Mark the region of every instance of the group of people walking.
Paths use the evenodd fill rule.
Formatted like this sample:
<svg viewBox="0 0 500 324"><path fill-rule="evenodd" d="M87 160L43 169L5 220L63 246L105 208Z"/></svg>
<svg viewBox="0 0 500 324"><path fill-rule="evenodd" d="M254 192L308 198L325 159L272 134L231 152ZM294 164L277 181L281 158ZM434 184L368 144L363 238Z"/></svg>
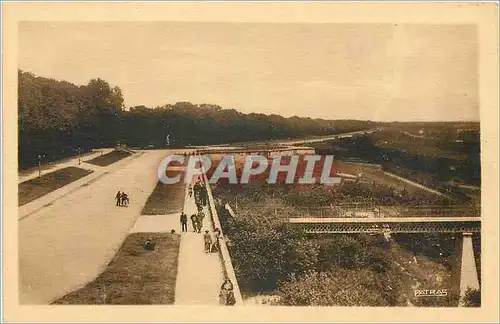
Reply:
<svg viewBox="0 0 500 324"><path fill-rule="evenodd" d="M204 251L207 253L218 251L220 234L220 229L217 228L212 232L206 229L203 235L204 243ZM199 210L198 212L190 216L192 224L193 232L197 233L201 233L203 226L203 220L205 216L203 210ZM180 216L180 220L182 232L188 232L188 217L183 211Z"/></svg>
<svg viewBox="0 0 500 324"><path fill-rule="evenodd" d="M203 209L208 203L208 195L207 188L198 180L193 186L189 185L188 190L188 194L190 198L194 196L195 203L197 207L197 213L195 213L190 216L193 232L197 233L201 233L205 216ZM204 252L207 253L218 252L220 248L220 242L221 232L219 228L215 228L214 231L205 230L203 234ZM219 305L235 305L236 301L235 298L233 285L230 279L225 279L221 286L219 296ZM182 211L180 218L182 232L188 232L188 216Z"/></svg>
<svg viewBox="0 0 500 324"><path fill-rule="evenodd" d="M194 185L194 186L189 185L188 190L189 197L192 197L194 193L194 195L195 203L199 211L202 207L206 206L208 202L208 195L206 187L198 180Z"/></svg>
<svg viewBox="0 0 500 324"><path fill-rule="evenodd" d="M115 197L116 202L116 206L126 206L128 205L130 200L129 199L128 195L124 192L122 192L118 191Z"/></svg>
<svg viewBox="0 0 500 324"><path fill-rule="evenodd" d="M191 221L192 225L193 231L197 233L201 233L201 230L203 226L203 220L205 216L203 210L198 210L198 212L190 216ZM181 229L183 233L188 231L188 218L187 216L183 211L180 216Z"/></svg>
<svg viewBox="0 0 500 324"><path fill-rule="evenodd" d="M203 237L204 239L204 249L205 253L209 253L216 252L218 251L220 246L219 244L220 234L221 234L219 228L214 228L216 229L212 232L206 230Z"/></svg>

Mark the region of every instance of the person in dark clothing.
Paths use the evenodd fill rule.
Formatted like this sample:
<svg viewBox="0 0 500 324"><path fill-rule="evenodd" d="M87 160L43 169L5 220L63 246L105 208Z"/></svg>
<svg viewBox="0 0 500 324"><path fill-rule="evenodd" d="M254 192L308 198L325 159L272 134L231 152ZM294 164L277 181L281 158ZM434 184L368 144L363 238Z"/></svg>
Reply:
<svg viewBox="0 0 500 324"><path fill-rule="evenodd" d="M146 242L143 247L145 248L143 249L150 250L154 250L155 244L153 243L151 238L149 238Z"/></svg>
<svg viewBox="0 0 500 324"><path fill-rule="evenodd" d="M207 204L208 199L208 195L206 187L203 185L201 185L200 188L200 203L202 206L206 206Z"/></svg>
<svg viewBox="0 0 500 324"><path fill-rule="evenodd" d="M204 249L205 253L209 253L212 245L212 239L210 234L208 230L206 230L203 236L204 240Z"/></svg>
<svg viewBox="0 0 500 324"><path fill-rule="evenodd" d="M192 224L192 225L194 232L198 232L197 224L198 224L197 214L193 214L190 218L191 218Z"/></svg>
<svg viewBox="0 0 500 324"><path fill-rule="evenodd" d="M120 206L121 202L122 193L119 190L115 197L116 201L116 206Z"/></svg>
<svg viewBox="0 0 500 324"><path fill-rule="evenodd" d="M181 225L182 229L182 232L187 232L187 221L188 223L187 215L183 212L182 211L180 218Z"/></svg>
<svg viewBox="0 0 500 324"><path fill-rule="evenodd" d="M226 303L227 306L233 306L237 303L236 302L234 294L234 291L232 290L228 292Z"/></svg>
<svg viewBox="0 0 500 324"><path fill-rule="evenodd" d="M198 182L197 181L193 187L193 191L195 200L195 202L197 205L200 204L201 196L200 198L201 190L201 185L199 181Z"/></svg>
<svg viewBox="0 0 500 324"><path fill-rule="evenodd" d="M121 206L125 206L128 205L129 201L129 199L127 194L123 192L121 196Z"/></svg>
<svg viewBox="0 0 500 324"><path fill-rule="evenodd" d="M206 215L202 212L204 211L199 211L197 215L197 223L198 233L200 233L203 226L203 220L205 216Z"/></svg>

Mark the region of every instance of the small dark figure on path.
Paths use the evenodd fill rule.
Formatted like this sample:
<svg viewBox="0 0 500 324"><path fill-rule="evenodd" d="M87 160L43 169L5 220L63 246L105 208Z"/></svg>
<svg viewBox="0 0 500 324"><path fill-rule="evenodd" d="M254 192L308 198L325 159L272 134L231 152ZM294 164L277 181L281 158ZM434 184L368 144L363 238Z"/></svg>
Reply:
<svg viewBox="0 0 500 324"><path fill-rule="evenodd" d="M116 206L120 206L121 202L122 194L119 190L115 197L116 201Z"/></svg>
<svg viewBox="0 0 500 324"><path fill-rule="evenodd" d="M191 199L193 193L193 189L191 185L191 183L188 188L188 194Z"/></svg>
<svg viewBox="0 0 500 324"><path fill-rule="evenodd" d="M180 216L181 228L182 226L182 232L187 232L188 230L187 224L188 220L187 216L183 211Z"/></svg>
<svg viewBox="0 0 500 324"><path fill-rule="evenodd" d="M197 227L198 221L197 214L193 214L190 218L191 218L192 224L193 229L195 233L198 232L198 228Z"/></svg>
<svg viewBox="0 0 500 324"><path fill-rule="evenodd" d="M144 245L144 249L151 251L154 250L155 245L152 241L152 238L148 238L148 239Z"/></svg>

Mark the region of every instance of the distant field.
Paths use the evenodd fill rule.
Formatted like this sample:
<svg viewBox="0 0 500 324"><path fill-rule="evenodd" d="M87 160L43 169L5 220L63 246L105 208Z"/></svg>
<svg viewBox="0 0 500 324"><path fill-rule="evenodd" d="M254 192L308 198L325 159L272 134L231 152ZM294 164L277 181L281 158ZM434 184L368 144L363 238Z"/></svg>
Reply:
<svg viewBox="0 0 500 324"><path fill-rule="evenodd" d="M100 166L107 166L112 164L118 161L131 155L132 154L128 152L115 150L106 154L97 157L91 160L85 162Z"/></svg>
<svg viewBox="0 0 500 324"><path fill-rule="evenodd" d="M185 190L185 183L169 184L163 184L162 182L158 182L155 188L149 197L145 205L142 210L141 215L158 215L174 213L182 211L184 206Z"/></svg>
<svg viewBox="0 0 500 324"><path fill-rule="evenodd" d="M348 163L341 161L337 161L336 163L339 172L351 174L356 176L361 175L361 179L376 183L390 186L398 190L405 190L409 192L416 192L432 196L436 196L436 195L412 185L385 174L384 173L379 165L374 164Z"/></svg>
<svg viewBox="0 0 500 324"><path fill-rule="evenodd" d="M42 177L36 178L23 182L18 185L18 203L20 207L53 191L73 182L93 172L94 171L82 169L75 167L68 167L53 172L42 175Z"/></svg>
<svg viewBox="0 0 500 324"><path fill-rule="evenodd" d="M173 304L175 299L175 290L180 239L180 235L161 233L135 233L128 236L114 258L105 270L95 280L84 287L68 294L57 300L52 304L106 304L123 305L146 304ZM143 245L149 237L156 245L154 251L144 250Z"/></svg>

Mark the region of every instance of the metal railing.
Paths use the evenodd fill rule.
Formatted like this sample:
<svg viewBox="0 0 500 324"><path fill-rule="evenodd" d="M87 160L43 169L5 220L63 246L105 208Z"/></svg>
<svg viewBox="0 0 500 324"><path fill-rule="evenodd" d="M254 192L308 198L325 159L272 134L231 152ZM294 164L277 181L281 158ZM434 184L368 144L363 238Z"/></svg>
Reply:
<svg viewBox="0 0 500 324"><path fill-rule="evenodd" d="M480 217L480 210L471 206L449 205L444 206L438 205L416 206L384 206L372 204L339 204L339 205L324 207L278 207L272 209L275 215L290 218L296 217L301 218L347 218L351 217L360 218L366 217L371 218L398 217Z"/></svg>

